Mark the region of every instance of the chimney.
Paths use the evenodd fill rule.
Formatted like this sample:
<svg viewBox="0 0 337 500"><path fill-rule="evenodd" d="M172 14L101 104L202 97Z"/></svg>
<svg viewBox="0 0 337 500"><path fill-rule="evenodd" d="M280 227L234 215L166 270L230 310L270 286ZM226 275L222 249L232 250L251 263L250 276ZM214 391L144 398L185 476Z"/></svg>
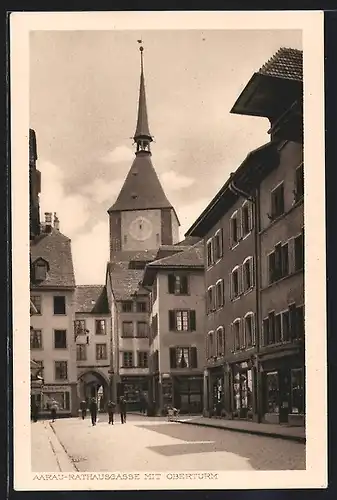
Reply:
<svg viewBox="0 0 337 500"><path fill-rule="evenodd" d="M46 233L50 233L52 230L52 213L50 212L45 212L45 222L44 227L45 225L45 231Z"/></svg>
<svg viewBox="0 0 337 500"><path fill-rule="evenodd" d="M60 227L60 222L58 218L56 213L54 213L54 217L53 226L55 230L59 231Z"/></svg>

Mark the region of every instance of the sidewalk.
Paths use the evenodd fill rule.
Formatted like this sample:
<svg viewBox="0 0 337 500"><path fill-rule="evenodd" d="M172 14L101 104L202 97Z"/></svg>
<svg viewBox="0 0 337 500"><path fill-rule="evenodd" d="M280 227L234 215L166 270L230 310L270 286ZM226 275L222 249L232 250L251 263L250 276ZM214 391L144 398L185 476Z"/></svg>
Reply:
<svg viewBox="0 0 337 500"><path fill-rule="evenodd" d="M31 448L32 472L69 472L76 471L68 456L59 441L49 422L42 420L31 424Z"/></svg>
<svg viewBox="0 0 337 500"><path fill-rule="evenodd" d="M293 427L282 425L268 424L244 421L202 417L203 416L191 417L187 416L185 417L181 416L176 421L182 424L186 424L207 427L218 428L235 431L278 438L293 440L303 443L306 441L305 434L305 427Z"/></svg>

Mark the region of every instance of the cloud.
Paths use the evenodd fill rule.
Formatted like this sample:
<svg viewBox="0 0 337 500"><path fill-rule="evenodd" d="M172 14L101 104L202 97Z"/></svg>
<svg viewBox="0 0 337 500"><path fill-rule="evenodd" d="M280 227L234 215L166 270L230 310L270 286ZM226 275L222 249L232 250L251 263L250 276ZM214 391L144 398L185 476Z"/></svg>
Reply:
<svg viewBox="0 0 337 500"><path fill-rule="evenodd" d="M180 206L178 214L181 225L180 230L181 237L183 237L186 232L196 220L199 216L204 210L211 201L212 197L204 197L198 199L192 203Z"/></svg>
<svg viewBox="0 0 337 500"><path fill-rule="evenodd" d="M134 151L130 148L126 146L122 145L123 146L118 146L108 153L101 157L100 161L104 162L105 163L115 163L131 161L134 157Z"/></svg>
<svg viewBox="0 0 337 500"><path fill-rule="evenodd" d="M66 180L65 175L61 168L52 162L42 160L38 162L37 166L41 173L41 193L40 197L41 219L44 220L44 212L56 212L60 221L60 231L71 238L86 225L90 217L90 212L87 199L79 193L66 193Z"/></svg>
<svg viewBox="0 0 337 500"><path fill-rule="evenodd" d="M108 220L98 222L91 230L83 234L79 235L72 240L72 250L74 263L76 283L77 285L86 284L105 284L105 280L106 264L109 259L109 239Z"/></svg>
<svg viewBox="0 0 337 500"><path fill-rule="evenodd" d="M195 179L180 174L172 170L170 170L160 175L160 179L162 183L165 190L170 191L175 191L183 189L189 187L195 183Z"/></svg>
<svg viewBox="0 0 337 500"><path fill-rule="evenodd" d="M108 182L101 178L96 178L94 181L81 187L81 193L89 197L97 203L102 203L108 201L114 202L113 201L119 193L123 183L125 179L119 178Z"/></svg>

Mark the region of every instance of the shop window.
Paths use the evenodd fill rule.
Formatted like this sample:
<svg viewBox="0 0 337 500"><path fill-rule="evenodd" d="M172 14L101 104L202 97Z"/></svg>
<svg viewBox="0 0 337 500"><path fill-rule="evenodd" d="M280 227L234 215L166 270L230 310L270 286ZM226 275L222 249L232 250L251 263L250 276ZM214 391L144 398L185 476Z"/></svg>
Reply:
<svg viewBox="0 0 337 500"><path fill-rule="evenodd" d="M244 418L247 418L248 411L252 411L252 405L253 401L252 394L253 387L252 376L252 371L247 369L243 369L242 365L238 364L234 366L233 373L233 381L234 407L236 411L236 416Z"/></svg>
<svg viewBox="0 0 337 500"><path fill-rule="evenodd" d="M296 168L295 175L295 184L294 197L294 201L296 202L303 198L304 194L304 171L303 162Z"/></svg>
<svg viewBox="0 0 337 500"><path fill-rule="evenodd" d="M147 338L148 336L148 326L147 322L137 322L137 330L136 337L141 338Z"/></svg>
<svg viewBox="0 0 337 500"><path fill-rule="evenodd" d="M39 329L32 329L31 327L30 336L30 348L33 349L42 349L42 331Z"/></svg>
<svg viewBox="0 0 337 500"><path fill-rule="evenodd" d="M248 291L250 289L254 286L254 274L253 257L247 257L243 263L242 269L243 273L243 285L244 291Z"/></svg>
<svg viewBox="0 0 337 500"><path fill-rule="evenodd" d="M67 361L55 361L55 380L67 380L68 376L68 366Z"/></svg>
<svg viewBox="0 0 337 500"><path fill-rule="evenodd" d="M188 293L188 276L184 275L173 274L169 274L168 277L168 286L169 294L182 295L187 295Z"/></svg>
<svg viewBox="0 0 337 500"><path fill-rule="evenodd" d="M295 272L299 271L304 269L304 229L301 234L294 238L294 242L295 262Z"/></svg>
<svg viewBox="0 0 337 500"><path fill-rule="evenodd" d="M66 313L66 300L65 296L54 296L53 299L54 316L55 315L65 315Z"/></svg>
<svg viewBox="0 0 337 500"><path fill-rule="evenodd" d="M134 311L133 310L133 302L131 301L123 301L122 304L122 312L126 313Z"/></svg>
<svg viewBox="0 0 337 500"><path fill-rule="evenodd" d="M292 369L291 372L291 412L297 414L304 414L305 410L304 409L304 376L302 367L297 369Z"/></svg>
<svg viewBox="0 0 337 500"><path fill-rule="evenodd" d="M218 309L222 307L223 307L224 303L224 281L225 280L221 279L216 282L216 308Z"/></svg>
<svg viewBox="0 0 337 500"><path fill-rule="evenodd" d="M54 330L54 348L57 349L66 349L67 347L67 331L65 330Z"/></svg>
<svg viewBox="0 0 337 500"><path fill-rule="evenodd" d="M134 326L132 321L123 321L122 324L122 337L125 338L132 338L134 335Z"/></svg>
<svg viewBox="0 0 337 500"><path fill-rule="evenodd" d="M214 336L214 331L209 331L211 332L208 332L206 340L206 355L207 359L210 359L215 356Z"/></svg>
<svg viewBox="0 0 337 500"><path fill-rule="evenodd" d="M41 295L31 295L31 300L34 305L36 310L36 314L40 315L42 311L42 299Z"/></svg>
<svg viewBox="0 0 337 500"><path fill-rule="evenodd" d="M240 283L241 279L241 270L240 266L236 266L232 271L230 276L231 288L231 296L232 300L236 298L240 295L241 289Z"/></svg>
<svg viewBox="0 0 337 500"><path fill-rule="evenodd" d="M138 351L137 355L138 357L138 367L143 368L148 368L148 352L146 351Z"/></svg>
<svg viewBox="0 0 337 500"><path fill-rule="evenodd" d="M223 233L222 229L219 229L215 234L213 242L214 244L214 260L217 261L222 258L223 254Z"/></svg>
<svg viewBox="0 0 337 500"><path fill-rule="evenodd" d="M140 301L136 303L136 311L139 313L146 313L148 309L147 307L147 303L144 301Z"/></svg>
<svg viewBox="0 0 337 500"><path fill-rule="evenodd" d="M234 349L235 351L240 350L243 346L244 342L243 341L241 329L241 319L237 318L232 324L233 337L234 341Z"/></svg>
<svg viewBox="0 0 337 500"><path fill-rule="evenodd" d="M251 347L255 345L255 318L254 313L250 312L245 315L244 320L244 334L245 342L244 342L246 347Z"/></svg>
<svg viewBox="0 0 337 500"><path fill-rule="evenodd" d="M217 350L217 357L221 357L225 354L224 337L224 329L221 325L220 327L218 327L216 332L217 338L217 346L216 344Z"/></svg>
<svg viewBox="0 0 337 500"><path fill-rule="evenodd" d="M56 402L58 406L59 410L64 410L69 411L70 409L70 397L69 392L49 392L43 394L43 407L45 410L49 410L52 403L56 401Z"/></svg>
<svg viewBox="0 0 337 500"><path fill-rule="evenodd" d="M252 203L247 200L244 203L241 210L242 218L242 236L244 237L250 233L253 227L253 210Z"/></svg>
<svg viewBox="0 0 337 500"><path fill-rule="evenodd" d="M106 333L106 324L105 320L96 320L95 323L95 331L96 335L105 335Z"/></svg>
<svg viewBox="0 0 337 500"><path fill-rule="evenodd" d="M206 245L207 249L207 266L209 267L213 265L214 263L214 257L213 244L213 240L211 239L209 240L208 240Z"/></svg>
<svg viewBox="0 0 337 500"><path fill-rule="evenodd" d="M285 210L284 205L284 187L283 183L280 183L271 193L271 214L270 212L269 217L272 221L273 220L282 215L283 215Z"/></svg>
<svg viewBox="0 0 337 500"><path fill-rule="evenodd" d="M278 372L267 372L266 375L266 413L279 413L279 385Z"/></svg>
<svg viewBox="0 0 337 500"><path fill-rule="evenodd" d="M87 345L85 344L77 344L76 347L76 357L77 361L85 361L87 358Z"/></svg>
<svg viewBox="0 0 337 500"><path fill-rule="evenodd" d="M239 211L235 211L232 215L230 219L230 246L233 247L239 242L240 236Z"/></svg>
<svg viewBox="0 0 337 500"><path fill-rule="evenodd" d="M195 310L169 310L169 331L196 331L196 315Z"/></svg>
<svg viewBox="0 0 337 500"><path fill-rule="evenodd" d="M107 358L107 345L105 344L96 344L96 360L106 360Z"/></svg>
<svg viewBox="0 0 337 500"><path fill-rule="evenodd" d="M122 352L122 368L131 368L134 366L133 361L133 352L131 351L126 351Z"/></svg>

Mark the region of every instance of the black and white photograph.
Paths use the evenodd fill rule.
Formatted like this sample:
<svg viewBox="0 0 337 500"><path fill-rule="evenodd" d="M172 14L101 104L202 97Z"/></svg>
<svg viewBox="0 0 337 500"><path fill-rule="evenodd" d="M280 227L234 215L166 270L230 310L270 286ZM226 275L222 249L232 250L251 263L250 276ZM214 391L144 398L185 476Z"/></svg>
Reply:
<svg viewBox="0 0 337 500"><path fill-rule="evenodd" d="M43 490L112 489L193 489L326 487L326 363L324 218L323 19L320 12L230 12L30 13L11 16L11 48L13 288L14 444L21 450L14 463L15 489Z"/></svg>

